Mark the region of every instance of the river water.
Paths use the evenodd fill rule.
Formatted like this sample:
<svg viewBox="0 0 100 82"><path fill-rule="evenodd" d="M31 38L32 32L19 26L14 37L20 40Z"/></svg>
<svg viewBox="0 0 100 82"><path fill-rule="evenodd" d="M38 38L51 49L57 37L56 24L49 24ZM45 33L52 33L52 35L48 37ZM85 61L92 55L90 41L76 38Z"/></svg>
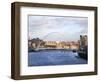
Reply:
<svg viewBox="0 0 100 82"><path fill-rule="evenodd" d="M28 53L28 66L45 66L60 65L67 65L82 64L87 64L87 60L83 59L79 57L78 56L77 52L75 53L74 53L71 51L61 51L53 50L47 51L49 50L46 51L45 49L45 51L31 52Z"/></svg>

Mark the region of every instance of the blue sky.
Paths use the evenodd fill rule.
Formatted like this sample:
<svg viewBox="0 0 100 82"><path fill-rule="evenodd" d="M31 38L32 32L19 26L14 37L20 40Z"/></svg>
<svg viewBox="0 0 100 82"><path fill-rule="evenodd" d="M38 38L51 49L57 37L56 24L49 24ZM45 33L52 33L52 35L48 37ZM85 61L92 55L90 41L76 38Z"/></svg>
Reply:
<svg viewBox="0 0 100 82"><path fill-rule="evenodd" d="M87 35L88 29L88 18L84 17L69 17L65 16L67 17L61 16L37 16L31 15L30 17L29 15L28 21L29 25L28 23L29 27L29 36L32 40L32 38L37 38L37 37L44 40L57 41L75 41L79 40L81 34L82 35Z"/></svg>

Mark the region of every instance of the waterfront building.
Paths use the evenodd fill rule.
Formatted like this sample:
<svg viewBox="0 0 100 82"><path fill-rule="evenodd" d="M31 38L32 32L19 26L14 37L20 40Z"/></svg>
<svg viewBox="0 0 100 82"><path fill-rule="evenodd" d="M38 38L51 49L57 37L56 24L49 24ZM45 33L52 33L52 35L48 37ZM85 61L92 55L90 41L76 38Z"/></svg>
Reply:
<svg viewBox="0 0 100 82"><path fill-rule="evenodd" d="M61 41L63 42L59 42L57 45L57 48L61 48L68 49L79 49L79 43L77 42L72 41L74 42L67 42Z"/></svg>
<svg viewBox="0 0 100 82"><path fill-rule="evenodd" d="M80 35L80 47L84 47L88 45L87 35Z"/></svg>
<svg viewBox="0 0 100 82"><path fill-rule="evenodd" d="M79 45L78 42L72 42L74 41L70 42L70 49L71 49L74 50L72 49L78 50L79 49Z"/></svg>
<svg viewBox="0 0 100 82"><path fill-rule="evenodd" d="M35 39L28 40L28 44L29 48L35 49L38 48L46 48L55 49L53 48L58 49L72 49L70 50L77 49L75 50L79 49L79 42L70 41L72 42L64 41L44 41L38 38L33 38Z"/></svg>
<svg viewBox="0 0 100 82"><path fill-rule="evenodd" d="M45 41L44 47L49 48L56 48L57 44L56 41Z"/></svg>
<svg viewBox="0 0 100 82"><path fill-rule="evenodd" d="M33 47L33 49L39 47L37 48L44 47L44 41L38 38L34 38L28 41L29 47L30 45L32 49Z"/></svg>
<svg viewBox="0 0 100 82"><path fill-rule="evenodd" d="M70 47L69 43L64 41L62 41L57 44L57 48L60 48L69 49Z"/></svg>
<svg viewBox="0 0 100 82"><path fill-rule="evenodd" d="M57 45L58 50L60 48L64 48L65 42L58 42Z"/></svg>

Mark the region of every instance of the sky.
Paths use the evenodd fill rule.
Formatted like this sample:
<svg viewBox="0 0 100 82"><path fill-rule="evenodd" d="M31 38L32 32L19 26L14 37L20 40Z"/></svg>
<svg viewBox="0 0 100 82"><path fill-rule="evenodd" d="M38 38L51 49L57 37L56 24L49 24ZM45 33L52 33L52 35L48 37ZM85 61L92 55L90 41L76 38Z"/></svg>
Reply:
<svg viewBox="0 0 100 82"><path fill-rule="evenodd" d="M29 15L28 18L28 23L29 33L28 31L29 35L28 33L30 39L34 38L38 38L48 41L76 41L80 39L80 35L87 35L88 29L88 18L86 17L76 17L60 16L39 16Z"/></svg>

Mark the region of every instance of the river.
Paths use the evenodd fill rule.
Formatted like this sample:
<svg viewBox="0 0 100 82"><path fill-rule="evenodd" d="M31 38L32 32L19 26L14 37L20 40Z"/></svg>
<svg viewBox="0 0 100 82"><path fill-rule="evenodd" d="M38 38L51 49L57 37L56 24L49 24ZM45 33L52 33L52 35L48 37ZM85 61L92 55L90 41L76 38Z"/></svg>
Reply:
<svg viewBox="0 0 100 82"><path fill-rule="evenodd" d="M52 50L48 51L50 50L45 50L45 51L31 52L28 53L28 66L45 66L60 65L68 65L83 64L87 64L88 63L87 60L83 59L79 57L78 56L77 52L75 53L74 53L71 51L62 51L58 50L60 51L54 50Z"/></svg>

